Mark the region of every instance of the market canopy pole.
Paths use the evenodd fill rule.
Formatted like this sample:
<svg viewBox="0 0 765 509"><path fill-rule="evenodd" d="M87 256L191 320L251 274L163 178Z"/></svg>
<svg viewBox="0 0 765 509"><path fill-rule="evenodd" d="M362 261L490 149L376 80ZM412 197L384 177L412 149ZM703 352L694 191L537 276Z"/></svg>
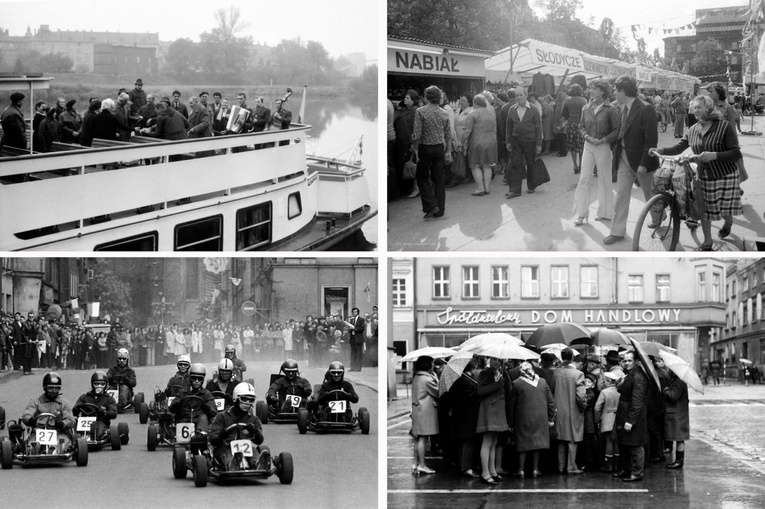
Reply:
<svg viewBox="0 0 765 509"><path fill-rule="evenodd" d="M742 45L748 45L750 76L751 103L753 108L751 120L751 127L749 131L742 131L741 135L761 135L762 133L754 129L754 114L757 108L754 108L755 100L755 83L754 78L755 56L759 59L761 55L757 55L757 49L761 42L758 36L758 27L757 23L763 8L763 0L756 0L754 3L750 2L750 17L742 31L743 38Z"/></svg>

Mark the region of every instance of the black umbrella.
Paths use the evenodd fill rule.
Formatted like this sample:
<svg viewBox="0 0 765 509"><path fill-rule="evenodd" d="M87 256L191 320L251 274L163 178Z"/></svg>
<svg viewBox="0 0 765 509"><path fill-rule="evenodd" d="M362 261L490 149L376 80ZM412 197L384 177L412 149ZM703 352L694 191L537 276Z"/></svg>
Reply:
<svg viewBox="0 0 765 509"><path fill-rule="evenodd" d="M547 344L562 343L569 345L574 341L585 338L590 338L591 334L589 330L579 324L567 322L561 323L547 324L540 327L530 335L525 344L539 348Z"/></svg>
<svg viewBox="0 0 765 509"><path fill-rule="evenodd" d="M573 341L572 344L585 344L601 346L607 345L628 346L630 345L628 336L616 329L602 327L593 329L592 328L591 338L587 339L578 339Z"/></svg>
<svg viewBox="0 0 765 509"><path fill-rule="evenodd" d="M661 385L659 377L651 360L641 344L641 343L630 337L629 339L635 350L635 353L641 362L642 367L649 379L653 381L661 391Z"/></svg>

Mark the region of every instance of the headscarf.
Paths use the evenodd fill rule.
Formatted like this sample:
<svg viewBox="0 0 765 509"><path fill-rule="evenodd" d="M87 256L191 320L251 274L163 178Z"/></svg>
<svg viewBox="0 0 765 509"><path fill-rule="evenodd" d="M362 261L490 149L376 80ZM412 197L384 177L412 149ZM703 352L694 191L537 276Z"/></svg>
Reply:
<svg viewBox="0 0 765 509"><path fill-rule="evenodd" d="M535 387L537 386L539 379L538 375L534 371L531 363L527 361L523 361L520 365L520 379L526 382Z"/></svg>

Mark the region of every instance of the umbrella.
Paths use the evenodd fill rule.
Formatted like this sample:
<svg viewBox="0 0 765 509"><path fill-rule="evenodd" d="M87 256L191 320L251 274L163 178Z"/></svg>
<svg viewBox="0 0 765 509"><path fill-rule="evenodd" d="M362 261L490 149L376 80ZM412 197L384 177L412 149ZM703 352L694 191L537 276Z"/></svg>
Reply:
<svg viewBox="0 0 765 509"><path fill-rule="evenodd" d="M440 347L431 347L429 346L414 350L408 353L397 362L399 363L416 361L419 356L429 356L433 358L444 358L452 355L456 352L450 348Z"/></svg>
<svg viewBox="0 0 765 509"><path fill-rule="evenodd" d="M690 366L690 364L678 356L665 351L660 351L659 354L664 361L667 367L672 371L691 388L703 394L704 392L704 387L698 375Z"/></svg>
<svg viewBox="0 0 765 509"><path fill-rule="evenodd" d="M451 387L462 375L467 364L474 358L474 354L470 351L466 350L462 350L455 353L444 367L439 380L439 394L441 395L449 391Z"/></svg>
<svg viewBox="0 0 765 509"><path fill-rule="evenodd" d="M593 330L591 339L587 344L602 346L605 345L629 345L629 338L622 332L616 329L600 327ZM571 342L573 343L581 343L587 341L584 339L578 339Z"/></svg>
<svg viewBox="0 0 765 509"><path fill-rule="evenodd" d="M477 345L484 345L492 342L511 341L521 346L524 343L518 338L506 333L498 333L490 332L477 335L465 341L459 346L459 350L472 350Z"/></svg>
<svg viewBox="0 0 765 509"><path fill-rule="evenodd" d="M676 350L670 348L660 343L651 341L646 341L641 343L641 345L647 354L656 358L658 358L661 351L675 354Z"/></svg>
<svg viewBox="0 0 765 509"><path fill-rule="evenodd" d="M753 362L747 359L741 358L740 360L739 358L739 362L745 364L753 364Z"/></svg>
<svg viewBox="0 0 765 509"><path fill-rule="evenodd" d="M562 350L570 347L562 343L555 343L542 346L541 349L543 353L551 353L555 355L559 360L562 360L561 355Z"/></svg>
<svg viewBox="0 0 765 509"><path fill-rule="evenodd" d="M489 343L477 346L471 349L475 354L490 357L501 359L517 359L522 360L539 359L539 354L517 344L513 341L509 340Z"/></svg>
<svg viewBox="0 0 765 509"><path fill-rule="evenodd" d="M563 322L565 323L547 324L540 327L528 338L526 344L534 347L539 348L547 344L558 343L571 344L572 341L583 338L590 338L591 334L589 330L582 326L575 323Z"/></svg>
<svg viewBox="0 0 765 509"><path fill-rule="evenodd" d="M661 390L661 384L658 375L652 362L640 343L633 338L629 338L632 345L634 347L636 356L641 362L644 371L649 379L653 380L657 387Z"/></svg>

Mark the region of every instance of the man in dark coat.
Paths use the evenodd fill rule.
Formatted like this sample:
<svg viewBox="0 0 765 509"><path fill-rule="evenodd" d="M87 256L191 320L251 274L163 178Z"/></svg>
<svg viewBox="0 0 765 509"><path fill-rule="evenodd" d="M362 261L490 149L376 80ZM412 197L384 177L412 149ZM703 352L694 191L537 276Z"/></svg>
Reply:
<svg viewBox="0 0 765 509"><path fill-rule="evenodd" d="M71 144L78 140L82 123L82 117L76 110L76 100L72 99L66 103L66 108L64 112L62 112L58 119L60 131L60 138L61 142Z"/></svg>
<svg viewBox="0 0 765 509"><path fill-rule="evenodd" d="M633 351L627 351L624 356L623 364L626 376L618 386L620 397L615 422L620 452L620 468L613 477L621 477L624 482L632 482L641 481L643 477L645 454L644 445L648 439L646 398L648 397L648 380L640 367Z"/></svg>
<svg viewBox="0 0 765 509"><path fill-rule="evenodd" d="M143 90L143 84L142 79L138 78L135 83L135 88L129 92L129 101L132 102L136 110L140 110L143 106L147 104L147 94Z"/></svg>
<svg viewBox="0 0 765 509"><path fill-rule="evenodd" d="M102 104L102 108L95 118L93 128L93 139L103 139L117 141L118 137L118 131L127 132L133 131L130 127L122 122L115 116L116 106L112 99L105 99Z"/></svg>
<svg viewBox="0 0 765 509"><path fill-rule="evenodd" d="M351 357L351 366L350 371L361 371L363 362L364 336L365 326L365 322L363 318L359 316L360 312L358 308L354 307L352 310L352 315L350 322L349 322L352 327L349 331L350 335Z"/></svg>
<svg viewBox="0 0 765 509"><path fill-rule="evenodd" d="M264 106L264 100L262 97L258 97L254 111L254 118L252 121L252 125L254 132L264 131L271 117L270 109Z"/></svg>
<svg viewBox="0 0 765 509"><path fill-rule="evenodd" d="M170 106L177 111L186 119L188 119L188 110L186 106L180 99L181 95L180 91L176 90L172 92L172 98L173 100Z"/></svg>
<svg viewBox="0 0 765 509"><path fill-rule="evenodd" d="M37 150L36 146L35 141L41 122L45 119L48 108L47 104L43 101L38 101L35 105L35 114L32 121L32 135L30 139L32 146L33 150Z"/></svg>
<svg viewBox="0 0 765 509"><path fill-rule="evenodd" d="M151 131L147 130L142 131L142 134L153 137L169 140L176 140L187 139L188 121L183 116L170 106L169 99L165 98L157 105L158 114L155 127Z"/></svg>
<svg viewBox="0 0 765 509"><path fill-rule="evenodd" d="M560 474L566 471L570 475L582 474L583 470L579 469L575 463L578 443L584 439L584 410L586 403L585 375L573 365L574 350L566 348L561 353L563 363L559 369L554 370L554 377L556 390L554 396L555 407L558 411L555 426L558 438L558 470ZM566 461L566 452L568 452L568 460ZM533 107L529 108L536 111Z"/></svg>
<svg viewBox="0 0 765 509"><path fill-rule="evenodd" d="M477 424L480 399L478 392L476 379L481 369L471 360L466 366L461 377L453 384L449 391L451 406L451 437L454 441L457 450L459 467L462 473L469 477L479 477L473 468L479 465L476 460L475 449L480 446L480 439L475 432Z"/></svg>
<svg viewBox="0 0 765 509"><path fill-rule="evenodd" d="M23 106L25 95L19 92L14 92L10 97L11 104L0 114L0 126L2 126L3 135L0 139L0 151L3 146L12 147L23 149L27 149L26 130L26 126L21 109Z"/></svg>
<svg viewBox="0 0 765 509"><path fill-rule="evenodd" d="M646 203L651 197L652 193L651 187L653 179L652 172L658 167L658 159L648 155L648 149L657 145L658 137L656 112L653 106L645 103L637 98L638 89L635 79L628 76L620 76L615 83L615 96L621 107L621 121L617 140L613 149L613 168L617 169L617 176L615 210L609 235L602 242L607 245L623 240L625 236L633 183L638 180L644 194ZM652 220L658 219L652 210Z"/></svg>
<svg viewBox="0 0 765 509"><path fill-rule="evenodd" d="M523 179L527 179L527 190L529 194L534 193L536 185L533 178L534 163L541 152L543 141L543 134L541 116L536 108L530 105L526 99L526 90L522 87L517 87L515 92L517 100L508 110L505 129L505 141L509 156L508 176L509 190L505 198L512 198L521 196Z"/></svg>

